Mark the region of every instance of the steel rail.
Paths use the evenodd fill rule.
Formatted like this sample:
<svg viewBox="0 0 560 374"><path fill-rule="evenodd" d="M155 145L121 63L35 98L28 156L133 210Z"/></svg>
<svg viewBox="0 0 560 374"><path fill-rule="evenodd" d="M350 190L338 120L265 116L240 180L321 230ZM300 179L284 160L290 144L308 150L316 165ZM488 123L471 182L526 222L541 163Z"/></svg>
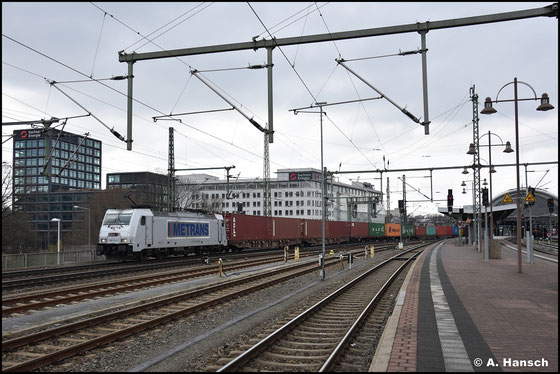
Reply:
<svg viewBox="0 0 560 374"><path fill-rule="evenodd" d="M331 371L336 361L342 354L344 349L350 342L350 340L358 330L360 325L367 317L374 306L381 298L404 268L413 260L423 252L418 252L406 260L393 274L385 283L373 298L353 324L325 362L323 366L319 370L319 372Z"/></svg>
<svg viewBox="0 0 560 374"><path fill-rule="evenodd" d="M415 250L422 246L421 244L420 246L409 250L391 257L375 266L374 267L338 289L303 312L266 337L249 349L224 366L217 370L217 372L235 371L238 368L244 365L259 354L275 340L285 334L293 327L298 324L303 320L312 315L313 313L336 297L340 295L363 279L376 271L396 258ZM431 245L431 243L425 245Z"/></svg>
<svg viewBox="0 0 560 374"><path fill-rule="evenodd" d="M102 323L125 317L160 307L165 307L173 303L177 303L188 300L198 296L206 296L212 292L222 291L228 287L244 286L239 290L234 290L226 295L217 296L213 298L172 312L141 323L102 335L72 346L62 348L52 353L10 366L3 368L4 372L34 370L41 367L73 356L79 353L122 338L174 319L229 300L254 291L277 284L281 282L291 280L296 276L302 275L316 270L317 265L313 262L292 265L289 269L283 268L251 276L225 282L187 292L115 312L47 330L34 334L3 341L2 345L3 355L16 348L51 338L59 337L64 334L71 333L84 328L91 328ZM246 288L247 281L258 281L265 278L273 278L264 282L258 283ZM332 257L326 261L330 265L337 265L340 259Z"/></svg>

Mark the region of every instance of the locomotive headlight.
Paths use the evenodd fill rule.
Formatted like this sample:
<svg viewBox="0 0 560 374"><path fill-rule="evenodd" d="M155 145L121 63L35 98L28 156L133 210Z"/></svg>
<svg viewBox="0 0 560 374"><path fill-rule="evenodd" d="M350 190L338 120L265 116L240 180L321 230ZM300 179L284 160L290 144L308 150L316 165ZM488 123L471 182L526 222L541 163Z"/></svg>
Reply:
<svg viewBox="0 0 560 374"><path fill-rule="evenodd" d="M107 241L108 240L104 238L102 239L101 240L102 243L106 243Z"/></svg>
<svg viewBox="0 0 560 374"><path fill-rule="evenodd" d="M121 243L128 243L128 239L121 239Z"/></svg>

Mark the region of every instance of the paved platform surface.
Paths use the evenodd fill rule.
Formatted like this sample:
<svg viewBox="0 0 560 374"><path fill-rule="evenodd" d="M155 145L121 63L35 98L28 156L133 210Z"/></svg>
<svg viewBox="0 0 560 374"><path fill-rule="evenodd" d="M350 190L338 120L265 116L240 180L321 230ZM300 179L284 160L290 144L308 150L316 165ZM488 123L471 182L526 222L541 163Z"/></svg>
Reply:
<svg viewBox="0 0 560 374"><path fill-rule="evenodd" d="M483 255L471 246L459 246L452 240L434 246L422 254L405 280L393 314L389 320L369 371L537 371L558 372L558 263L550 262L535 257L535 264L527 264L523 255L522 273L518 273L517 252L502 244L502 259L491 259L485 264Z"/></svg>

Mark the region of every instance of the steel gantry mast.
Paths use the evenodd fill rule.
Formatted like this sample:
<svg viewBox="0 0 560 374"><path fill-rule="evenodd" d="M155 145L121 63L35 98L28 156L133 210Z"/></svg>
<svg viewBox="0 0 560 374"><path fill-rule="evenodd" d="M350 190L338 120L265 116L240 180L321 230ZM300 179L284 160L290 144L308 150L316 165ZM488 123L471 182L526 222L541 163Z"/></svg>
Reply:
<svg viewBox="0 0 560 374"><path fill-rule="evenodd" d="M480 191L480 163L479 140L478 96L475 91L475 86L473 85L470 90L471 98L473 105L473 143L477 152L473 156L473 174L474 204L474 216L475 221L473 225L474 231L473 240L477 241L477 249L481 252L481 199L479 191Z"/></svg>
<svg viewBox="0 0 560 374"><path fill-rule="evenodd" d="M175 169L174 146L174 128L170 126L169 131L169 142L168 146L169 150L168 161L168 176L167 207L168 211L171 212L175 211Z"/></svg>

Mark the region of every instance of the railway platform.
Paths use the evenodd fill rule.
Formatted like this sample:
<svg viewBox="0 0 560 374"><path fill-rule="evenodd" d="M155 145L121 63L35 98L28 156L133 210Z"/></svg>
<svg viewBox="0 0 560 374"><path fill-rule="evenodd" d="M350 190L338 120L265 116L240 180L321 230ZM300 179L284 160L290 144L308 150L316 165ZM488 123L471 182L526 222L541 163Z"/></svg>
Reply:
<svg viewBox="0 0 560 374"><path fill-rule="evenodd" d="M518 272L517 253L514 248L502 243L501 259L491 259L486 264L482 254L472 246L458 246L451 240L434 246L423 253L405 279L392 315L389 319L369 371L389 372L400 371L535 371L558 372L558 263L546 261L536 256L534 264L527 264L523 255L522 273Z"/></svg>

